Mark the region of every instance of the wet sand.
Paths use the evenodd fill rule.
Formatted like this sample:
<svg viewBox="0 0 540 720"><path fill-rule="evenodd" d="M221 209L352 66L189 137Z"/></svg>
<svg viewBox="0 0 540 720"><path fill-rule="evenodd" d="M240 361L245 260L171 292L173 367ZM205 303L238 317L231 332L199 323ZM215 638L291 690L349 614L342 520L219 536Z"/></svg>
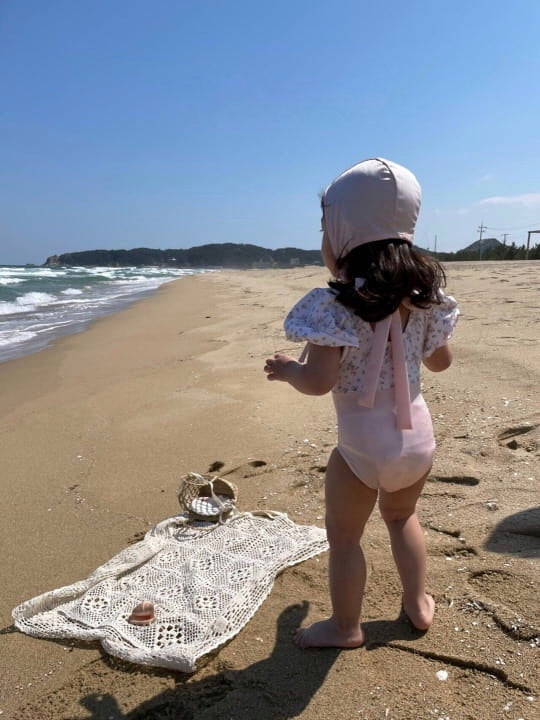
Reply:
<svg viewBox="0 0 540 720"><path fill-rule="evenodd" d="M454 365L437 376L423 371L424 393L433 415L438 445L436 462L419 505L429 552L429 588L437 602L435 625L425 636L413 631L400 614L399 585L382 522L376 511L368 526L364 543L370 571L364 607L367 647L355 651L299 650L290 639L297 624L324 616L330 610L326 587L327 555L321 555L280 574L268 599L238 636L207 659L193 676L131 665L105 655L97 645L32 639L12 628L11 609L24 600L83 578L162 519L179 512L175 493L180 476L191 471L205 472L218 461L239 487L241 510L282 510L298 523L323 526L323 470L336 437L332 399L301 396L283 384L266 382L262 368L266 357L278 350L300 352L283 338L282 319L291 305L313 286L324 286L328 275L322 267L223 272L180 279L123 311L95 322L86 332L63 338L41 353L0 364L0 431L3 497L0 536L4 548L1 579L0 708L3 717L24 720L186 719L389 718L396 720L447 718L454 720L533 719L538 714L538 563L540 549L538 388L540 384L538 262L449 264L447 291L458 299L462 313L454 341Z"/></svg>

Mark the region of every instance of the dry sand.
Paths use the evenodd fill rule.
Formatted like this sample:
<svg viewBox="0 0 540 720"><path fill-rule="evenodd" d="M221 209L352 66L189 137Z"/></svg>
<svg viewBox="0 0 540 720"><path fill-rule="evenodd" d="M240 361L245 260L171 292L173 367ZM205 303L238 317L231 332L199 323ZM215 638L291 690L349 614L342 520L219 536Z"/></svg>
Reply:
<svg viewBox="0 0 540 720"><path fill-rule="evenodd" d="M178 512L175 492L180 475L192 470L204 472L218 460L240 487L240 508L285 510L296 522L323 525L323 471L336 434L331 398L303 397L284 385L266 382L262 368L265 357L277 350L299 351L283 339L281 325L286 310L310 287L323 286L327 278L322 268L219 273L185 278L163 287L156 295L93 324L85 333L63 338L43 352L0 365L0 420L3 498L0 527L3 556L0 589L0 708L3 717L19 720L193 719L276 720L288 718L495 720L538 718L538 558L540 553L538 493L539 434L538 389L540 380L538 262L450 264L448 291L459 299L462 314L455 337L455 364L443 375L424 374L424 391L433 414L438 442L437 460L419 505L429 551L429 587L437 602L435 625L423 637L400 618L400 591L384 528L377 512L370 521L364 543L370 570L363 615L368 645L359 651L299 650L291 641L291 632L301 621L323 617L329 611L325 554L280 574L269 598L242 632L190 676L130 665L104 655L97 646L32 639L12 627L11 609L25 599L84 577L156 523ZM437 678L440 669L449 673L446 682Z"/></svg>

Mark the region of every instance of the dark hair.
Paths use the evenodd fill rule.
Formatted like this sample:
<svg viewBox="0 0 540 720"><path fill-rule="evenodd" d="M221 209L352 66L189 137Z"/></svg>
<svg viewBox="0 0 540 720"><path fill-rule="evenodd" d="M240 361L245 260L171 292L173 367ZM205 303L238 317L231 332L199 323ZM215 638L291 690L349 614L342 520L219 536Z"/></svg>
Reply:
<svg viewBox="0 0 540 720"><path fill-rule="evenodd" d="M416 308L425 309L434 304L440 304L439 289L445 286L446 278L442 266L436 259L414 247L405 240L389 239L372 242L358 246L337 261L337 269L343 271L346 280L332 281L328 283L337 293L337 300L344 305L353 309L356 315L369 322L376 322L393 313L405 298ZM355 278L365 278L365 283L357 289L355 285Z"/></svg>

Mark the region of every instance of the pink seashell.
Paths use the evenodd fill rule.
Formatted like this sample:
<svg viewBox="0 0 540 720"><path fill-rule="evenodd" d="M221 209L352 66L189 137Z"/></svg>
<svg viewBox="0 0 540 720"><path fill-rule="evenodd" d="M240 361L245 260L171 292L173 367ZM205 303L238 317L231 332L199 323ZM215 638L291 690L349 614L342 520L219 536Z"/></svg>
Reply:
<svg viewBox="0 0 540 720"><path fill-rule="evenodd" d="M154 618L154 604L149 601L143 601L136 606L129 617L128 622L135 625L146 625L152 622Z"/></svg>

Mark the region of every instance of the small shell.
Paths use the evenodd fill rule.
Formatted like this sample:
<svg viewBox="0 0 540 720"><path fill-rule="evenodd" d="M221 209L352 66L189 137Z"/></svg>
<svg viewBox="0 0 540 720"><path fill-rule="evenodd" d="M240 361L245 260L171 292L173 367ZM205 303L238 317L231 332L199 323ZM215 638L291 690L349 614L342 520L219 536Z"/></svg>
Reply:
<svg viewBox="0 0 540 720"><path fill-rule="evenodd" d="M154 606L152 602L148 601L143 601L136 606L129 617L128 622L135 625L146 625L151 623L154 618Z"/></svg>

